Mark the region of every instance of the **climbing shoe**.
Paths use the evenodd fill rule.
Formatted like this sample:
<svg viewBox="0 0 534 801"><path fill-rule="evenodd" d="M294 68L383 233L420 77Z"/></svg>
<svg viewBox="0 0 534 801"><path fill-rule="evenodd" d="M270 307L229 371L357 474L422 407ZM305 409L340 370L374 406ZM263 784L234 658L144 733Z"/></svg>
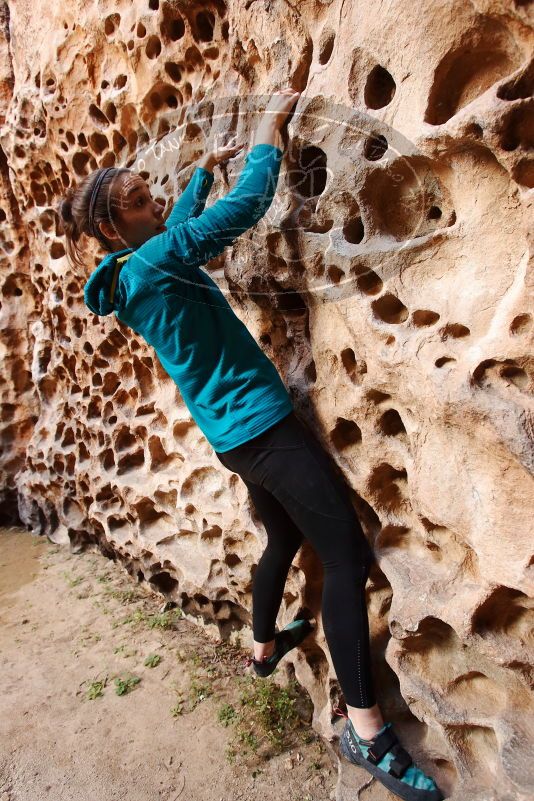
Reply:
<svg viewBox="0 0 534 801"><path fill-rule="evenodd" d="M364 768L393 793L406 801L443 801L444 797L434 781L415 766L410 755L401 745L392 727L392 722L386 722L372 740L365 740L358 736L349 718L347 717L343 733L340 739L340 750L344 757L354 764Z"/></svg>
<svg viewBox="0 0 534 801"><path fill-rule="evenodd" d="M248 665L252 664L255 672L258 676L265 677L269 676L275 669L278 663L286 653L299 644L314 628L312 624L306 619L296 619L287 625L279 632L275 633L275 646L273 654L269 657L263 657L263 661L248 657L246 664Z"/></svg>

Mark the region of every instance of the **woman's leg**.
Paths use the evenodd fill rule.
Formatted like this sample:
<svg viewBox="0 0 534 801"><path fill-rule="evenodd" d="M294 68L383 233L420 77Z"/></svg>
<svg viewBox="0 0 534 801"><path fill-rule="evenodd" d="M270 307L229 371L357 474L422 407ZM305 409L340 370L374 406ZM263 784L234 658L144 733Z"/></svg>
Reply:
<svg viewBox="0 0 534 801"><path fill-rule="evenodd" d="M337 473L329 457L310 431L292 414L258 437L223 454L226 466L240 475L243 480L258 484L278 501L295 525L311 543L321 559L324 570L322 605L323 626L335 670L356 730L362 737L372 737L371 726L382 727L380 713L376 704L371 670L369 632L365 593L365 585L370 565L374 558L372 549L366 539L351 501L347 486Z"/></svg>
<svg viewBox="0 0 534 801"><path fill-rule="evenodd" d="M271 656L274 650L275 623L281 603L288 572L291 564L303 540L303 536L283 507L272 495L260 486L245 480L250 496L267 532L268 541L254 574L252 591L253 615L254 659L260 660L265 656Z"/></svg>

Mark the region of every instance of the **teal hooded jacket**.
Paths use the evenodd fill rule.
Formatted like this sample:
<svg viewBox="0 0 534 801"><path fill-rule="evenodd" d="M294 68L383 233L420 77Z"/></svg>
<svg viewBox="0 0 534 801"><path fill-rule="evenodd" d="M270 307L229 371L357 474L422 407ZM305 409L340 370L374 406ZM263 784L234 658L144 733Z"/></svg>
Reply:
<svg viewBox="0 0 534 801"><path fill-rule="evenodd" d="M240 235L258 222L271 205L276 189L283 152L275 145L257 144L250 151L233 189L205 210L205 203L214 180L213 174L200 167L196 168L187 186L175 203L166 221L167 230L152 237L136 249L127 248L107 255L94 270L84 287L85 304L98 316L115 312L117 318L141 335L154 349L163 368L176 384L191 415L216 452L225 452L258 435L293 410L291 398L276 368L235 313L218 286L201 266L220 253Z"/></svg>

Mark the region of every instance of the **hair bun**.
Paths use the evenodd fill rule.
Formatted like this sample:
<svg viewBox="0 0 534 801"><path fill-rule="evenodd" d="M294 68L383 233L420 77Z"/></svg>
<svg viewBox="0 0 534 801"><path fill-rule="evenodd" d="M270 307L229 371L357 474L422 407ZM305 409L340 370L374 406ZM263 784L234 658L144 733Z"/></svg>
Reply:
<svg viewBox="0 0 534 801"><path fill-rule="evenodd" d="M73 223L72 208L72 201L71 192L69 191L66 195L61 201L59 205L59 212L63 221L67 223Z"/></svg>

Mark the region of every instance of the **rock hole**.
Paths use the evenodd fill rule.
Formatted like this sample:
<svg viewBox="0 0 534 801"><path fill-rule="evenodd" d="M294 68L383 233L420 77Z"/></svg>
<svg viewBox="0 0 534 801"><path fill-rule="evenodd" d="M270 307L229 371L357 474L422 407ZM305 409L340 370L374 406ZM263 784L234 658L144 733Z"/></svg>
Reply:
<svg viewBox="0 0 534 801"><path fill-rule="evenodd" d="M378 506L393 511L397 511L404 505L403 488L405 488L407 483L407 473L405 469L397 469L387 463L380 463L372 472L368 482L369 491Z"/></svg>
<svg viewBox="0 0 534 801"><path fill-rule="evenodd" d="M528 188L534 188L534 160L528 159L525 158L519 161L517 165L514 166L513 173L514 180L519 184Z"/></svg>
<svg viewBox="0 0 534 801"><path fill-rule="evenodd" d="M164 37L171 41L177 41L183 37L185 33L185 23L182 17L176 17L168 16L162 23L160 29L161 32Z"/></svg>
<svg viewBox="0 0 534 801"><path fill-rule="evenodd" d="M89 114L93 123L99 128L108 128L109 124L108 118L104 114L94 103L89 106Z"/></svg>
<svg viewBox="0 0 534 801"><path fill-rule="evenodd" d="M365 140L363 151L365 158L371 161L379 161L384 155L388 148L388 143L386 137L380 134L374 134Z"/></svg>
<svg viewBox="0 0 534 801"><path fill-rule="evenodd" d="M65 250L63 244L60 242L54 242L50 248L50 254L52 259L57 259L65 257Z"/></svg>
<svg viewBox="0 0 534 801"><path fill-rule="evenodd" d="M495 20L486 17L460 46L446 54L435 70L433 84L424 118L427 123L437 125L445 123L459 111L478 97L499 80L514 70L521 60L520 51L506 28Z"/></svg>
<svg viewBox="0 0 534 801"><path fill-rule="evenodd" d="M170 594L178 588L178 581L174 578L166 571L162 571L162 572L155 574L149 578L149 583L164 595Z"/></svg>
<svg viewBox="0 0 534 801"><path fill-rule="evenodd" d="M106 36L112 36L116 29L120 24L121 18L119 14L115 13L107 17L104 21L104 29Z"/></svg>
<svg viewBox="0 0 534 801"><path fill-rule="evenodd" d="M409 541L406 536L410 530L408 527L401 525L387 524L380 531L375 541L375 547L382 549L391 548L403 548L407 549L409 546ZM390 629L394 637L402 638L404 634L404 630L397 621L393 620L390 624Z"/></svg>
<svg viewBox="0 0 534 801"><path fill-rule="evenodd" d="M406 433L406 429L399 413L396 409L387 409L378 421L378 424L383 434L390 436L396 436L403 433Z"/></svg>
<svg viewBox="0 0 534 801"><path fill-rule="evenodd" d="M297 192L303 197L315 197L319 195L324 191L327 180L327 160L325 152L316 146L306 146L299 152L298 165L289 172L289 182L292 189Z"/></svg>
<svg viewBox="0 0 534 801"><path fill-rule="evenodd" d="M478 139L483 138L483 129L481 125L477 123L471 123L467 125L465 131L466 135L473 136Z"/></svg>
<svg viewBox="0 0 534 801"><path fill-rule="evenodd" d="M216 539L222 536L222 531L221 527L217 525L213 525L213 526L206 528L201 532L200 536L201 540L209 540ZM207 521L203 518L203 525L206 525Z"/></svg>
<svg viewBox="0 0 534 801"><path fill-rule="evenodd" d="M440 315L434 311L428 310L415 310L412 315L412 322L416 327L420 327L432 325L436 323L440 319Z"/></svg>
<svg viewBox="0 0 534 801"><path fill-rule="evenodd" d="M435 366L439 368L443 366L448 363L456 362L456 358L444 356L439 358L435 361Z"/></svg>
<svg viewBox="0 0 534 801"><path fill-rule="evenodd" d="M341 357L342 363L348 375L352 377L356 367L356 359L355 354L352 348L345 348L341 353Z"/></svg>
<svg viewBox="0 0 534 801"><path fill-rule="evenodd" d="M442 210L437 206L431 206L427 214L427 219L437 219L441 218L442 214Z"/></svg>
<svg viewBox="0 0 534 801"><path fill-rule="evenodd" d="M364 234L364 227L360 216L356 216L345 223L343 229L343 234L347 242L354 244L358 244L363 240Z"/></svg>
<svg viewBox="0 0 534 801"><path fill-rule="evenodd" d="M409 315L408 309L404 305L398 298L390 293L386 293L371 303L373 312L376 317L384 322L391 324L399 324L405 321Z"/></svg>
<svg viewBox="0 0 534 801"><path fill-rule="evenodd" d="M117 116L117 110L115 104L111 102L106 104L105 110L105 114L107 118L111 123L115 123ZM120 135L118 131L114 131L114 135Z"/></svg>
<svg viewBox="0 0 534 801"><path fill-rule="evenodd" d="M501 377L508 380L520 389L525 389L529 383L529 377L525 370L515 365L507 365L501 369L500 373Z"/></svg>
<svg viewBox="0 0 534 801"><path fill-rule="evenodd" d="M325 28L322 33L319 42L319 52L318 59L320 64L324 65L329 61L333 51L335 40L335 33L330 28Z"/></svg>
<svg viewBox="0 0 534 801"><path fill-rule="evenodd" d="M395 93L396 87L395 81L389 72L382 66L376 65L371 71L367 79L364 91L364 99L365 103L368 108L377 109L387 106L391 101Z"/></svg>
<svg viewBox="0 0 534 801"><path fill-rule="evenodd" d="M340 279L345 275L344 271L335 265L330 265L327 270L327 274L329 278L332 283L339 283Z"/></svg>
<svg viewBox="0 0 534 801"><path fill-rule="evenodd" d="M160 54L162 49L162 45L159 37L155 35L151 35L147 41L145 49L146 54L149 59L153 59L157 58Z"/></svg>
<svg viewBox="0 0 534 801"><path fill-rule="evenodd" d="M497 90L497 98L510 101L530 98L534 93L534 61L529 66L523 73L512 80L500 86Z"/></svg>
<svg viewBox="0 0 534 801"><path fill-rule="evenodd" d="M305 378L311 383L316 382L317 378L317 373L315 363L313 360L305 367L304 372Z"/></svg>
<svg viewBox="0 0 534 801"><path fill-rule="evenodd" d="M476 611L472 618L471 625L472 632L476 634L494 634L499 631L510 635L520 636L523 632L525 636L531 629L531 601L525 594L516 589L505 586L500 586L495 589Z"/></svg>
<svg viewBox="0 0 534 801"><path fill-rule="evenodd" d="M239 564L241 564L241 559L236 555L238 554L227 554L224 560L227 566L231 568L235 567Z"/></svg>
<svg viewBox="0 0 534 801"><path fill-rule="evenodd" d="M439 330L440 337L443 342L449 337L454 338L459 338L467 336L470 334L470 330L467 326L457 323L452 323L446 325Z"/></svg>
<svg viewBox="0 0 534 801"><path fill-rule="evenodd" d="M182 73L179 67L176 63L172 62L165 62L165 69L167 73L172 80L176 82L180 82Z"/></svg>
<svg viewBox="0 0 534 801"><path fill-rule="evenodd" d="M353 421L338 417L334 428L330 435L331 440L335 448L339 451L341 451L357 443L361 442L362 436L359 426Z"/></svg>
<svg viewBox="0 0 534 801"><path fill-rule="evenodd" d="M215 46L207 47L203 52L203 57L206 59L216 60L219 56L219 48ZM206 70L208 73L212 70L209 65L206 66Z"/></svg>
<svg viewBox="0 0 534 801"><path fill-rule="evenodd" d="M139 448L136 452L126 455L119 460L117 467L117 474L122 475L129 472L137 470L144 466L145 459L143 448Z"/></svg>
<svg viewBox="0 0 534 801"><path fill-rule="evenodd" d="M370 295L374 295L380 292L383 286L382 280L373 270L369 270L357 277L357 285L361 292Z"/></svg>
<svg viewBox="0 0 534 801"><path fill-rule="evenodd" d="M197 15L195 20L197 39L204 42L212 41L215 23L215 18L213 13L208 11L200 11ZM193 35L195 35L195 31L193 31Z"/></svg>
<svg viewBox="0 0 534 801"><path fill-rule="evenodd" d="M515 317L510 325L510 330L511 334L516 335L527 333L531 329L532 325L532 315L528 313L523 313Z"/></svg>
<svg viewBox="0 0 534 801"><path fill-rule="evenodd" d="M109 148L109 143L107 137L103 134L96 132L89 136L89 145L93 152L100 155Z"/></svg>
<svg viewBox="0 0 534 801"><path fill-rule="evenodd" d="M390 394L374 389L369 389L366 394L366 398L370 400L377 405L391 398Z"/></svg>
<svg viewBox="0 0 534 801"><path fill-rule="evenodd" d="M307 308L306 304L299 292L291 288L284 288L279 285L273 280L273 284L276 286L275 305L281 312L300 314L306 312Z"/></svg>
<svg viewBox="0 0 534 801"><path fill-rule="evenodd" d="M361 195L364 205L368 205L372 216L372 227L401 241L427 234L450 223L446 218L451 216L450 197L432 168L432 164L428 159L419 157L404 157L388 164L387 169L376 169L367 173ZM436 209L443 210L439 215ZM430 208L432 213L427 215Z"/></svg>

